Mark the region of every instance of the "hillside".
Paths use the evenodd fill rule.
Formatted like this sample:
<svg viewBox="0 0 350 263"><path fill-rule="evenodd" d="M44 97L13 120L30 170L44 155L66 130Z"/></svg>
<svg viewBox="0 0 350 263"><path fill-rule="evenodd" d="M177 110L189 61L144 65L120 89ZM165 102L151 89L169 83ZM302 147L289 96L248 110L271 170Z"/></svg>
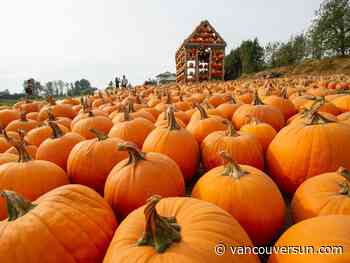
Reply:
<svg viewBox="0 0 350 263"><path fill-rule="evenodd" d="M260 72L255 74L256 77L269 73L273 72L280 73L284 74L288 76L299 75L330 75L339 74L350 75L350 57L349 56L343 57L330 58L319 60L306 60L301 64L295 65L276 68L271 69Z"/></svg>

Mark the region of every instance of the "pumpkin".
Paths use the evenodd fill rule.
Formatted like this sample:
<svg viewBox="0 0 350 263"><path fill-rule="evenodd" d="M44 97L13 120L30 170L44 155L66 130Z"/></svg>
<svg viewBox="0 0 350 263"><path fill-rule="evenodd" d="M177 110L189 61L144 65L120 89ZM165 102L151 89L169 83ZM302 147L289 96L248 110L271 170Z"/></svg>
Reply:
<svg viewBox="0 0 350 263"><path fill-rule="evenodd" d="M277 131L284 127L285 122L284 117L282 113L279 109L275 107L270 105L266 105L261 101L256 92L255 99L252 105L243 105L239 108L237 110L234 114L232 120L236 128L239 129L250 121L253 116L263 122L270 124Z"/></svg>
<svg viewBox="0 0 350 263"><path fill-rule="evenodd" d="M132 211L145 204L148 198L155 194L161 195L165 197L170 197L183 196L185 192L185 183L180 169L174 161L165 155L157 153L144 153L140 151L136 147L129 143L125 143L118 146L119 151L127 151L130 157L120 162L113 168L108 177L105 185L104 196L115 212L118 218L124 218Z"/></svg>
<svg viewBox="0 0 350 263"><path fill-rule="evenodd" d="M262 146L263 152L267 152L266 151L271 142L277 134L276 130L269 124L261 122L261 121L255 118L252 118L250 122L247 124L241 127L240 131L243 132L248 133L255 136L258 140Z"/></svg>
<svg viewBox="0 0 350 263"><path fill-rule="evenodd" d="M201 177L194 187L192 193L192 197L213 203L231 214L241 225L246 231L255 245L265 245L269 243L281 228L284 224L286 210L283 198L278 188L271 178L261 171L251 166L243 165L239 165L226 152L221 152L220 155L227 163L226 165L217 167L211 170Z"/></svg>
<svg viewBox="0 0 350 263"><path fill-rule="evenodd" d="M112 121L107 117L105 116L95 116L90 110L90 114L89 117L81 119L73 125L71 131L79 134L82 136L87 139L91 139L96 137L94 133L90 131L92 130L90 129L96 129L106 134L108 134L111 129L113 125Z"/></svg>
<svg viewBox="0 0 350 263"><path fill-rule="evenodd" d="M7 132L3 130L1 124L0 127L0 153L3 153L12 147L11 145L6 138L7 137L5 136L12 138L19 139L19 136L17 132ZM6 133L6 136L5 135L4 133Z"/></svg>
<svg viewBox="0 0 350 263"><path fill-rule="evenodd" d="M333 171L341 166L350 169L350 155L346 154L350 146L350 128L347 124L333 122L325 118L316 111L312 111L304 121L286 127L278 133L271 143L267 151L266 157L269 173L278 184L283 191L290 193L294 193L297 188L308 178L324 173Z"/></svg>
<svg viewBox="0 0 350 263"><path fill-rule="evenodd" d="M350 215L350 172L343 168L340 168L337 172L327 173L308 179L299 187L294 195L291 207L292 207L292 213L294 222L298 222L312 217L336 214L343 214Z"/></svg>
<svg viewBox="0 0 350 263"><path fill-rule="evenodd" d="M223 151L227 152L231 157L241 164L247 164L255 167L262 170L264 167L264 157L262 147L256 137L244 132L236 132L231 122L227 122L228 127L226 131L217 131L210 134L204 139L200 147L201 150L202 162L205 169L207 171L223 164L223 160L220 155L220 152Z"/></svg>
<svg viewBox="0 0 350 263"><path fill-rule="evenodd" d="M191 120L187 126L186 129L194 136L198 143L199 144L201 144L204 139L211 133L215 131L224 130L226 129L226 125L223 122L224 119L220 117L214 116L209 116L204 108L198 104L196 104L196 106L202 117L198 120Z"/></svg>
<svg viewBox="0 0 350 263"><path fill-rule="evenodd" d="M142 148L144 142L149 133L155 128L154 124L150 121L144 118L138 117L131 119L130 114L125 109L124 114L124 121L115 124L110 131L108 135L110 137L114 137L119 138L125 141L129 141L134 143L140 148Z"/></svg>
<svg viewBox="0 0 350 263"><path fill-rule="evenodd" d="M331 102L326 101L325 97L321 97L319 98L314 99L316 100L312 100L305 104L303 108L310 109L316 104L314 103L321 103L322 105L319 109L320 112L323 112L331 114L335 116L339 115L342 112Z"/></svg>
<svg viewBox="0 0 350 263"><path fill-rule="evenodd" d="M79 143L85 140L82 136L76 133L68 132L70 133L64 133L58 125L54 122L49 122L50 127L52 131L52 138L48 138L44 141L40 145L37 150L36 155L36 160L45 160L54 163L62 168L62 169L67 170L67 160L70 153L74 146Z"/></svg>
<svg viewBox="0 0 350 263"><path fill-rule="evenodd" d="M9 220L0 222L0 262L53 263L74 263L83 263L87 262L94 263L98 263L102 262L105 252L117 226L117 222L110 207L97 193L86 187L79 185L66 185L49 192L44 195L32 203L13 192L9 191L3 191L0 193L6 200L9 210Z"/></svg>
<svg viewBox="0 0 350 263"><path fill-rule="evenodd" d="M288 119L297 113L297 110L294 105L293 102L288 99L287 94L287 89L283 89L281 95L282 96L279 96L273 95L268 97L264 100L264 104L273 106L277 108L283 113L285 121L286 120Z"/></svg>
<svg viewBox="0 0 350 263"><path fill-rule="evenodd" d="M17 161L19 157L17 155L9 153L0 153L0 165L5 164L3 163L13 162Z"/></svg>
<svg viewBox="0 0 350 263"><path fill-rule="evenodd" d="M332 102L342 113L350 111L350 95L345 95L347 96L341 96L333 100Z"/></svg>
<svg viewBox="0 0 350 263"><path fill-rule="evenodd" d="M229 120L231 120L233 115L236 111L242 104L236 103L235 99L231 96L230 96L228 102L220 105L216 108L219 112L220 110L221 116Z"/></svg>
<svg viewBox="0 0 350 263"><path fill-rule="evenodd" d="M42 143L42 142L49 138L53 135L52 128L48 125L42 125L42 126L35 128L30 131L26 134L25 138L28 143L28 144L37 146L38 148ZM64 126L59 124L57 125L64 134L70 131Z"/></svg>
<svg viewBox="0 0 350 263"><path fill-rule="evenodd" d="M38 160L32 160L24 147L24 143L17 141L10 141L17 149L19 153L19 158L18 162L11 162L0 165L0 191L6 189L15 191L32 201L38 198L38 197L51 190L58 187L69 183L69 179L64 170L51 162ZM6 212L4 200L0 200L0 219L6 219Z"/></svg>
<svg viewBox="0 0 350 263"><path fill-rule="evenodd" d="M6 128L8 124L15 120L21 119L20 118L21 115L19 111L11 109L3 109L1 110L0 111L0 125L4 128Z"/></svg>
<svg viewBox="0 0 350 263"><path fill-rule="evenodd" d="M180 120L186 125L189 123L190 119L190 118L185 112L176 110L176 108L175 107L175 111L174 113L176 118ZM167 111L163 112L158 116L157 121L158 122L162 121L163 120L167 120L167 112L165 112Z"/></svg>
<svg viewBox="0 0 350 263"><path fill-rule="evenodd" d="M9 137L6 131L4 131L4 136L8 142L12 145L14 144L15 140L20 141L23 145L25 149L28 153L31 158L34 159L36 154L37 148L35 145L30 145L25 139L25 135L24 131L20 130L18 130L18 135L19 139L16 139L16 137ZM19 155L18 149L14 146L12 146L12 147L5 151L5 153L16 154L14 155Z"/></svg>
<svg viewBox="0 0 350 263"><path fill-rule="evenodd" d="M332 215L308 219L290 227L278 240L275 245L275 246L281 253L274 252L269 258L268 263L290 263L313 262L322 263L337 262L341 263L350 262L350 253L348 252L350 249L350 216L342 215ZM281 248L293 249L291 253L283 253Z"/></svg>
<svg viewBox="0 0 350 263"><path fill-rule="evenodd" d="M49 96L48 99L49 105L44 106L40 111L38 116L38 120L40 121L44 121L48 119L48 110L51 109L53 116L57 118L58 117L66 117L72 119L76 116L76 112L74 110L71 105L67 104L57 104L51 96Z"/></svg>
<svg viewBox="0 0 350 263"><path fill-rule="evenodd" d="M88 186L100 193L103 194L105 182L110 172L115 165L126 158L127 158L128 154L118 150L118 144L124 141L117 138L110 138L99 131L95 130L90 130L95 134L97 138L80 142L74 146L69 155L67 163L67 172L72 182Z"/></svg>
<svg viewBox="0 0 350 263"><path fill-rule="evenodd" d="M27 132L39 126L39 123L36 121L32 120L28 120L26 117L27 112L21 112L21 115L19 120L15 120L8 124L6 128L7 133L8 132L13 131L11 132L15 132L20 129L25 131L26 132Z"/></svg>
<svg viewBox="0 0 350 263"><path fill-rule="evenodd" d="M168 126L163 128L164 127L159 127L152 131L147 137L143 145L142 150L147 153L152 152L162 153L166 155L176 162L179 166L181 170L186 181L190 181L196 172L199 164L199 148L198 144L196 140L190 132L185 129L181 128L178 124L175 118L174 111L173 107L169 107L167 111L168 117ZM187 148L185 150L181 149L181 144Z"/></svg>
<svg viewBox="0 0 350 263"><path fill-rule="evenodd" d="M221 256L217 256L214 249L219 243L228 244L235 246L252 246L250 239L243 229L233 217L223 210L209 203L197 199L189 198L168 198L160 200L160 196L153 196L148 201L147 205L137 209L128 216L121 224L118 228L108 249L105 257L103 263L126 262L133 262L144 263L152 261L157 262L208 263L232 262L253 263L260 262L257 256L252 254L237 254L225 253Z"/></svg>

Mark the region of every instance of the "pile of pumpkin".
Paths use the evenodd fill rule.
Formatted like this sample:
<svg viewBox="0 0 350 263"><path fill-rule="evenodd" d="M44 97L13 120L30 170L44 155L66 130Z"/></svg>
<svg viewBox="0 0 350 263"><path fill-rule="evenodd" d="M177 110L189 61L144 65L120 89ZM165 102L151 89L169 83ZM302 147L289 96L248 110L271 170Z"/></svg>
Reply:
<svg viewBox="0 0 350 263"><path fill-rule="evenodd" d="M131 91L124 90L104 91L80 99L70 98L56 102L51 96L47 102L23 100L10 107L0 109L0 221L0 262L68 262L261 262L257 254L232 254L227 246L315 246L342 246L345 253L334 255L272 253L267 262L350 262L350 171L350 83L340 81L334 85L319 78L285 78L287 79L222 82L154 87L141 86ZM227 251L219 255L214 247L225 243ZM293 223L286 224L288 214L292 215Z"/></svg>

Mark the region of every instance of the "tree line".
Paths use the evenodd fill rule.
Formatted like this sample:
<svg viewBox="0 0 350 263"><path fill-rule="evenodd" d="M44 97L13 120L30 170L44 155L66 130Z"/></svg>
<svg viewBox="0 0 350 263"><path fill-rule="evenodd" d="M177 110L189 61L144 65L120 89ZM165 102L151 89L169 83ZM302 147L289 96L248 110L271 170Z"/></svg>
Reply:
<svg viewBox="0 0 350 263"><path fill-rule="evenodd" d="M265 69L278 67L298 64L307 59L321 59L326 57L339 56L345 56L350 54L350 0L326 0L321 3L319 10L316 11L310 27L302 33L292 36L287 42L279 42L279 41L267 43L264 47L261 46L258 39L243 41L240 46L232 50L225 58L225 79L230 80L238 78L243 74L248 74L257 72Z"/></svg>

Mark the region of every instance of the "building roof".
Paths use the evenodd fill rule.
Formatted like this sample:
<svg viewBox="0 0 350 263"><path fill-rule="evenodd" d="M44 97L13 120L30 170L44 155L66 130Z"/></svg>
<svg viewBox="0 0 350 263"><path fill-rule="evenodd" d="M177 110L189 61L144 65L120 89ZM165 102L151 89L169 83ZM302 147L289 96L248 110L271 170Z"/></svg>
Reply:
<svg viewBox="0 0 350 263"><path fill-rule="evenodd" d="M177 75L174 73L172 73L168 71L165 72L160 74L155 77L158 78L167 78L172 77Z"/></svg>
<svg viewBox="0 0 350 263"><path fill-rule="evenodd" d="M227 44L221 36L210 23L206 20L204 20L198 25L190 36L184 40L184 41L180 48L183 46L188 47L202 46L204 45L210 47L226 47Z"/></svg>

